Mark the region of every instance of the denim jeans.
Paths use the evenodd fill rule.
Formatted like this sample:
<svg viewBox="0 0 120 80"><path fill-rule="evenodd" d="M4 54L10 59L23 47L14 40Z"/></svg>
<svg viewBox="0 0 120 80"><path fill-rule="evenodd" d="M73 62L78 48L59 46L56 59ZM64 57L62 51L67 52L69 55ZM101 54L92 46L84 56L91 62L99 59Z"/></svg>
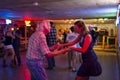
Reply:
<svg viewBox="0 0 120 80"><path fill-rule="evenodd" d="M43 62L42 64L40 60L27 60L27 62L26 62L29 70L31 74L31 80L48 80L47 77L45 70L43 66Z"/></svg>

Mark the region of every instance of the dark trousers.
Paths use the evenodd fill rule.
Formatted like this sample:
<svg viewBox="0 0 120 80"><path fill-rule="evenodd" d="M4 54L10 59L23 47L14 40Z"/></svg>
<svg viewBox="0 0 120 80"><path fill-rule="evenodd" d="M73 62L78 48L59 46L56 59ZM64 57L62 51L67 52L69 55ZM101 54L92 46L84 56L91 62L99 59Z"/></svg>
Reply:
<svg viewBox="0 0 120 80"><path fill-rule="evenodd" d="M20 52L19 50L20 46L18 45L13 45L15 51L15 55L14 62L16 65L16 57L17 59L18 65L22 64L21 63Z"/></svg>
<svg viewBox="0 0 120 80"><path fill-rule="evenodd" d="M54 57L49 57L51 58L47 58L48 63L48 67L51 68L55 67L55 61Z"/></svg>
<svg viewBox="0 0 120 80"><path fill-rule="evenodd" d="M29 70L31 74L31 80L48 80L45 70L43 66L43 62L42 64L41 60L27 60L26 63Z"/></svg>

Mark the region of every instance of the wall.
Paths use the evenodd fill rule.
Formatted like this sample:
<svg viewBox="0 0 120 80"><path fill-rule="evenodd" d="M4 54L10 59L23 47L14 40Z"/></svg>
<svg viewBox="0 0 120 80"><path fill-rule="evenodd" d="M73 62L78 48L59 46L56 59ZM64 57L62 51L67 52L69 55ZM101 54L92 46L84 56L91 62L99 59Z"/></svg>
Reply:
<svg viewBox="0 0 120 80"><path fill-rule="evenodd" d="M93 26L98 28L98 30L103 29L109 30L107 31L109 32L108 35L111 36L111 29L113 29L113 36L117 36L117 28L114 23L101 24L100 22L99 24L97 23L98 24L93 23L90 25L94 25ZM55 26L57 30L57 33L59 29L65 30L71 28L69 27L73 26L73 23L69 24L71 23L55 23ZM89 23L90 24L86 23L86 26L88 30L88 26L91 24Z"/></svg>

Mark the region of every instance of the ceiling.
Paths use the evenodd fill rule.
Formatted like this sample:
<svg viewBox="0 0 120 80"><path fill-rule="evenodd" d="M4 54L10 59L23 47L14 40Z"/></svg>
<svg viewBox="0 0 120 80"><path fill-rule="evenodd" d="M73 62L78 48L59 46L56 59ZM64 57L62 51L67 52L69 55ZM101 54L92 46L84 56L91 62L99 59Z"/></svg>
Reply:
<svg viewBox="0 0 120 80"><path fill-rule="evenodd" d="M119 3L119 0L0 0L0 18L22 18L39 19L53 19L57 20L64 19L73 19L90 18L115 18L117 13L117 7Z"/></svg>

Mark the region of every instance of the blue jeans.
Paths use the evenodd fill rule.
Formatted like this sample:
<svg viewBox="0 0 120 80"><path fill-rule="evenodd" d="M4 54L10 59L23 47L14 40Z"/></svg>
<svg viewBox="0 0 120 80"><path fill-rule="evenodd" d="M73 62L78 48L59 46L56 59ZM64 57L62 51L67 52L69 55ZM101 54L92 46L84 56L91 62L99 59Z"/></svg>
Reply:
<svg viewBox="0 0 120 80"><path fill-rule="evenodd" d="M43 66L43 62L42 64L40 60L27 60L27 62L26 63L31 74L31 80L48 80L47 77L45 70Z"/></svg>

